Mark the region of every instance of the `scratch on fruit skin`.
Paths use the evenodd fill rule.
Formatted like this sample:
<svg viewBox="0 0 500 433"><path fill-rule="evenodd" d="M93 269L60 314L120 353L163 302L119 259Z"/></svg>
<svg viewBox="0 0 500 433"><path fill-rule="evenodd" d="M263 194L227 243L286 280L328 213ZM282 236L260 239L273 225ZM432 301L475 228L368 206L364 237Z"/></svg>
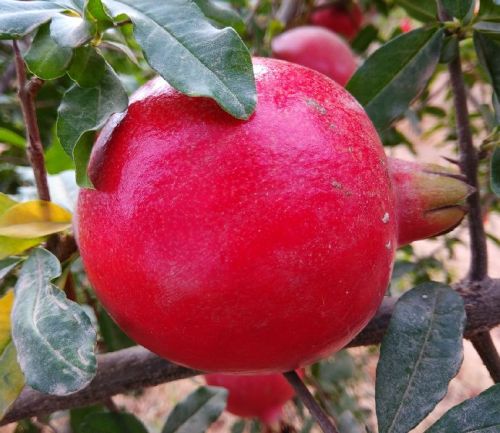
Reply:
<svg viewBox="0 0 500 433"><path fill-rule="evenodd" d="M236 120L224 112L210 99L185 97L158 78L143 86L120 122L105 126L94 148L90 164L96 189L81 191L78 202L78 236L82 258L97 295L120 326L140 344L174 362L207 371L244 372L249 373L287 371L312 362L344 346L368 322L379 306L389 281L394 249L384 246L389 239L395 245L397 228L395 218L382 225L380 220L384 212L395 213L395 202L386 167L379 162L385 158L376 130L358 103L341 87L317 72L284 62L267 59L254 60L267 69L257 76L258 103L256 113L247 121ZM322 114L305 100L312 99L327 111Z"/></svg>

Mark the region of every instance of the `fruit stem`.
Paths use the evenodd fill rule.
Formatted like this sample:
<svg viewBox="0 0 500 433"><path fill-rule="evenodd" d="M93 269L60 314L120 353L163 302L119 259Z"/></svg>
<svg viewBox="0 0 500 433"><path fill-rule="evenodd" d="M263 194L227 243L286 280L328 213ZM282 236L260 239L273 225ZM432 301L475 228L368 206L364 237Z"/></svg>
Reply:
<svg viewBox="0 0 500 433"><path fill-rule="evenodd" d="M339 433L335 425L325 412L319 405L298 374L294 371L284 372L283 375L294 389L297 395L308 409L324 433Z"/></svg>

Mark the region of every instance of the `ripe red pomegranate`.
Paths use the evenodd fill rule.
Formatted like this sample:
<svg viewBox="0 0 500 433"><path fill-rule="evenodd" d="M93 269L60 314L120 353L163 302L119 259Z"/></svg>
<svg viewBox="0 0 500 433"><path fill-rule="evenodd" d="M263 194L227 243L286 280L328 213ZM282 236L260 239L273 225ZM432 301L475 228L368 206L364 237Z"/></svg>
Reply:
<svg viewBox="0 0 500 433"><path fill-rule="evenodd" d="M254 59L259 106L248 121L237 120L221 110L211 99L183 96L159 78L150 81L134 95L127 113L113 118L100 134L92 153L89 174L96 189L80 191L75 224L83 263L100 300L124 331L145 347L174 362L208 372L281 372L298 368L340 349L358 333L375 313L388 286L395 249L399 239L407 240L413 221L399 221L399 216L413 218L418 225L433 212L423 207L429 200L396 198L384 152L374 127L360 105L342 87L316 71L273 59ZM456 224L464 214L439 212L440 228L433 223L431 232L418 232L424 238ZM436 180L430 191L421 188L419 194L434 194L443 178L455 181L464 196L468 190L461 181L438 174L428 174ZM420 177L409 175L403 180L407 186ZM408 186L395 191L415 196ZM410 207L402 211L397 203ZM441 207L438 199L432 206Z"/></svg>
<svg viewBox="0 0 500 433"><path fill-rule="evenodd" d="M295 394L293 389L282 374L254 375L235 375L212 374L204 376L208 385L223 387L229 391L226 410L238 416L251 418L256 417L260 418L262 422L269 425L274 423L281 418L283 405L291 399Z"/></svg>
<svg viewBox="0 0 500 433"><path fill-rule="evenodd" d="M278 59L290 61L316 70L328 76L343 86L347 83L355 71L357 66L355 58L349 46L338 36L334 33L324 28L312 26L301 26L287 31L274 38L272 42L272 46L273 56Z"/></svg>
<svg viewBox="0 0 500 433"><path fill-rule="evenodd" d="M343 36L349 40L353 39L359 31L363 22L363 14L358 4L350 2L339 2L328 5L332 1L328 0L322 0L317 3L318 8L311 15L310 22L314 25L324 27Z"/></svg>

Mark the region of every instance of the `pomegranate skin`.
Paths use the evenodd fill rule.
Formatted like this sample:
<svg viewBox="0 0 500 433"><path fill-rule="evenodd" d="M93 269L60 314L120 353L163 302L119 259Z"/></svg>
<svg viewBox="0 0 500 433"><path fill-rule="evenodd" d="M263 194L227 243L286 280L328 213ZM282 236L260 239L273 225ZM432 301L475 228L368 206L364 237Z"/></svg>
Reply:
<svg viewBox="0 0 500 433"><path fill-rule="evenodd" d="M360 105L344 89L320 73L293 64L272 59L254 59L259 106L248 121L237 120L221 110L211 99L185 97L157 77L137 91L126 114L114 117L102 131L93 150L89 173L96 189L80 191L75 224L83 263L99 298L120 327L141 345L176 363L209 372L270 373L288 371L310 363L343 347L363 328L377 310L387 288L397 237L394 196L390 185L386 158L374 127Z"/></svg>
<svg viewBox="0 0 500 433"><path fill-rule="evenodd" d="M363 22L363 14L360 8L357 4L353 4L346 6L339 4L328 7L322 7L313 12L310 19L311 24L323 27L328 29L345 37L346 39L351 40L358 34ZM325 5L325 1L318 2L318 6Z"/></svg>
<svg viewBox="0 0 500 433"><path fill-rule="evenodd" d="M294 28L283 33L274 38L272 42L273 57L296 63L318 71L328 76L344 87L357 68L356 60L349 46L338 36L334 33L321 27L309 26L303 26Z"/></svg>
<svg viewBox="0 0 500 433"><path fill-rule="evenodd" d="M266 424L271 424L279 420L282 414L282 406L290 400L295 394L294 390L282 374L256 375L247 375L243 376L233 375L211 374L204 377L208 385L223 387L229 391L226 410L238 416L248 418L258 417Z"/></svg>

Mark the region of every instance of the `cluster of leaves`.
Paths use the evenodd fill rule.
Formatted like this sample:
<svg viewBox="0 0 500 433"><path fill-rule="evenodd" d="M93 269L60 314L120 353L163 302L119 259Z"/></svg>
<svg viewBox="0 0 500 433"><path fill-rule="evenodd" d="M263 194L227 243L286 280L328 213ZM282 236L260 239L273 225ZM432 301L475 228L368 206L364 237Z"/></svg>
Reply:
<svg viewBox="0 0 500 433"><path fill-rule="evenodd" d="M0 39L17 39L31 75L47 81L37 97L39 121L46 150L47 168L52 174L74 167L79 186L92 187L85 171L94 137L109 117L126 109L129 91L146 81L154 70L175 88L189 95L211 97L225 110L241 120L249 117L255 108L256 98L250 53L244 42L248 43L253 54L268 55L271 37L285 28L272 1L248 2L244 0L217 2L206 0L40 0L36 1L4 0L0 1ZM0 194L0 310L0 419L26 384L46 394L65 395L83 388L93 379L96 369L95 342L101 350L117 350L134 344L115 325L93 296L76 254L62 262L40 246L56 233L68 231L72 216L60 206L32 200L18 203ZM470 84L479 83L494 96L471 116L478 132L485 131L482 151L488 164L484 171L491 181L485 188L487 196L500 195L500 102L500 1L483 0L475 13L475 0L443 0L440 20L436 1L361 1L365 9L375 7L382 18L405 12L423 25L403 35L398 28L385 32L373 22L366 24L351 45L365 60L348 85L348 89L363 104L387 146L402 144L415 147L396 127L395 122L406 117L418 128L425 115L436 119L437 128L449 128L448 138L455 139L454 118L438 105L430 105L433 85L448 62L461 58L470 65L465 71ZM425 418L443 396L461 364L464 311L460 297L447 286L429 283L407 292L400 299L382 348L377 373L377 415L380 432L407 432ZM324 361L311 368L309 379L326 409L342 421L342 432L361 431L365 419L353 396L338 386L351 380L355 374L338 372L348 362L343 354L335 360ZM0 95L0 141L7 150L1 154L9 159L0 167L1 190L14 194L21 192L25 182L16 165L26 165L22 118L13 94ZM221 414L227 397L224 390L201 387L173 410L162 431L202 431ZM460 432L500 425L499 413L493 406L500 393L498 385L446 413L428 432ZM109 412L102 407L70 412L73 432L143 432L147 429L130 414ZM405 277L404 290L435 278L432 268L439 271L446 282L449 278L441 263L430 257L418 257L409 249L400 253L393 284ZM8 76L12 54L9 44L0 44L0 71ZM305 21L313 2L307 2L295 22ZM450 238L445 246L451 254L456 239ZM313 424L304 416L304 432ZM236 432L245 424L239 423L234 426ZM20 424L20 429L32 428L27 424Z"/></svg>

